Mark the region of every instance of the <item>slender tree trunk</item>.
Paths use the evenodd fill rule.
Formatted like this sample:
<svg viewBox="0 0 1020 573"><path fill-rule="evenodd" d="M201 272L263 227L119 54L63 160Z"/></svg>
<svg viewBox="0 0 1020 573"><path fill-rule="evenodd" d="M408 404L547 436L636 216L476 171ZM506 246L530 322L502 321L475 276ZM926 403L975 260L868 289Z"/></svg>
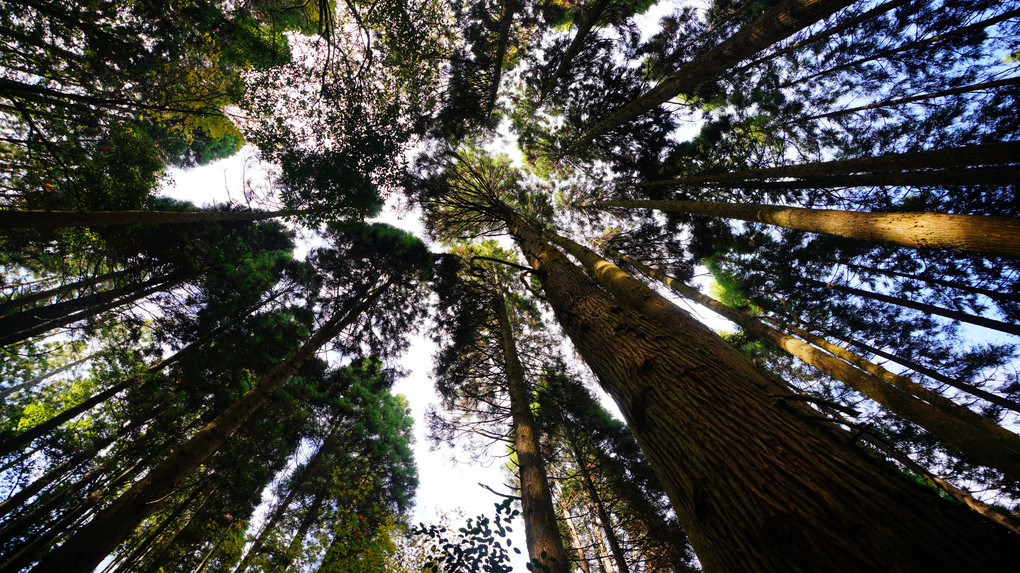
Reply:
<svg viewBox="0 0 1020 573"><path fill-rule="evenodd" d="M802 120L814 120L821 119L884 107L888 107L954 95L958 95L975 91L992 89L1020 84L1020 78L1014 78L986 82L907 97L892 99L861 106L837 110L804 118Z"/></svg>
<svg viewBox="0 0 1020 573"><path fill-rule="evenodd" d="M538 432L531 408L532 396L524 377L524 370L519 358L515 340L502 290L493 297L493 310L499 324L502 350L513 424L514 446L518 461L522 515L525 525L526 541L531 563L544 571L547 566L550 573L567 573L569 565L560 535L550 489L540 448Z"/></svg>
<svg viewBox="0 0 1020 573"><path fill-rule="evenodd" d="M499 35L497 39L497 50L495 56L495 67L485 108L486 114L490 116L495 108L500 84L514 16L520 7L519 0L502 0L502 9Z"/></svg>
<svg viewBox="0 0 1020 573"><path fill-rule="evenodd" d="M5 314L15 308L21 308L34 303L70 293L77 290L94 287L101 283L111 281L128 275L136 271L136 269L126 269L119 271L113 272L63 285L54 288L28 293L18 297L14 297L0 304L0 314Z"/></svg>
<svg viewBox="0 0 1020 573"><path fill-rule="evenodd" d="M942 214L921 212L907 213L869 213L827 209L811 209L766 205L686 201L605 201L594 204L595 208L618 207L632 209L654 209L663 211L696 214L756 222L816 233L828 234L865 241L875 241L916 248L948 249L981 255L1020 258L1020 219L987 216Z"/></svg>
<svg viewBox="0 0 1020 573"><path fill-rule="evenodd" d="M752 169L728 173L699 175L671 180L639 183L637 187L714 184L728 184L753 185L747 180L800 177L832 186L847 186L851 183L887 185L906 184L910 177L918 177L919 184L926 184L929 180L921 178L926 172L889 173L885 172L931 169L948 177L954 172L951 168L997 165L1012 165L1020 162L1020 142L1000 142L950 148L902 153L891 153L873 157L865 157ZM865 173L872 179L857 179L835 178L826 183L826 178L834 175ZM969 181L961 178L955 179L962 184L979 183L984 181ZM974 170L963 170L956 173L967 174ZM1006 174L1015 173L1005 169ZM973 172L987 174L992 172Z"/></svg>
<svg viewBox="0 0 1020 573"><path fill-rule="evenodd" d="M143 520L158 506L157 502L173 491L175 487L211 455L321 347L354 321L371 306L391 283L392 279L360 301L355 298L350 299L304 346L274 368L251 389L151 471L110 506L77 532L69 540L45 557L33 570L39 572L58 571L87 573L93 569Z"/></svg>
<svg viewBox="0 0 1020 573"><path fill-rule="evenodd" d="M857 347L869 353L897 363L941 383L965 392L999 406L1020 413L1020 405L1012 401L984 390L973 385L957 380L925 366L910 360L884 351L878 348L852 338L839 335L827 330L819 329L828 336L840 340Z"/></svg>
<svg viewBox="0 0 1020 573"><path fill-rule="evenodd" d="M1016 479L1020 479L1020 437L985 418L902 376L896 375L823 339L801 330L796 333L833 354L826 354L813 346L783 333L742 312L732 308L637 261L621 254L621 258L645 274L665 284L682 296L703 305L737 324L746 330L765 339L775 346L842 382L897 414L927 430L947 444L957 447L980 463L993 467Z"/></svg>
<svg viewBox="0 0 1020 573"><path fill-rule="evenodd" d="M298 553L303 546L305 536L315 522L321 512L322 506L328 493L328 487L324 484L316 494L302 519L296 532L289 545L282 562L277 564L277 570L282 571L287 571L296 558ZM324 560L328 558L333 544L331 543L324 557Z"/></svg>
<svg viewBox="0 0 1020 573"><path fill-rule="evenodd" d="M571 62L581 50L589 34L601 18L607 7L611 4L612 0L595 0L594 4L589 10L585 10L582 22L578 25L574 36L560 60L555 71L542 87L539 100L544 100L570 68Z"/></svg>
<svg viewBox="0 0 1020 573"><path fill-rule="evenodd" d="M844 264L848 268L870 274L879 274L919 281L952 289L985 296L993 300L1020 303L1020 297L1016 293L996 291L941 279L919 275L910 274L888 269L851 264Z"/></svg>
<svg viewBox="0 0 1020 573"><path fill-rule="evenodd" d="M927 304L913 301L903 297L887 295L832 283L826 283L812 279L802 277L800 280L814 286L837 291L856 296L871 299L920 311L929 314L933 314L1003 332L1020 336L1020 325L1010 323ZM1020 242L1016 245L1020 250Z"/></svg>
<svg viewBox="0 0 1020 573"><path fill-rule="evenodd" d="M187 224L238 221L255 221L304 214L304 211L244 212L214 211L151 211L139 210L117 211L29 211L0 210L0 230L25 228L38 229L50 229L66 227L91 227L136 224Z"/></svg>
<svg viewBox="0 0 1020 573"><path fill-rule="evenodd" d="M600 568L603 573L614 573L609 552L607 548L597 516L593 512L589 512L589 526L593 540L593 545Z"/></svg>
<svg viewBox="0 0 1020 573"><path fill-rule="evenodd" d="M877 52L869 56L843 64L800 78L783 83L778 87L786 88L826 75L845 70L854 68L866 63L890 57L900 53L932 46L947 39L961 35L976 32L1010 19L1020 15L1020 9L1006 12L985 20L940 34L893 48Z"/></svg>
<svg viewBox="0 0 1020 573"><path fill-rule="evenodd" d="M576 563L583 573L591 573L589 564L583 550L583 545L577 532L573 517L570 509L570 505L565 498L554 470L554 466L549 465L549 476L552 487L556 491L556 496L559 500L559 506L558 514L564 523L570 539L570 545L577 557L571 560L572 563Z"/></svg>
<svg viewBox="0 0 1020 573"><path fill-rule="evenodd" d="M619 573L629 573L629 567L625 555L615 531L612 520L594 483L587 466L587 461L578 447L574 435L568 430L568 438L573 456L583 485L594 508L599 521L605 533L608 544Z"/></svg>
<svg viewBox="0 0 1020 573"><path fill-rule="evenodd" d="M748 25L718 45L683 66L676 72L644 94L618 109L607 118L589 129L574 142L574 147L631 121L682 93L694 94L701 85L714 79L743 60L808 26L835 13L850 4L852 0L784 0L760 16L756 21Z"/></svg>
<svg viewBox="0 0 1020 573"><path fill-rule="evenodd" d="M0 346L11 345L64 326L99 315L104 312L129 304L161 290L168 290L190 278L176 274L171 276L154 279L142 284L88 296L72 301L68 301L45 308L35 309L0 319ZM58 309L66 309L72 314L60 314ZM75 311L76 307L84 307L83 310Z"/></svg>
<svg viewBox="0 0 1020 573"><path fill-rule="evenodd" d="M975 185L1008 185L1020 182L1020 166L1005 166L976 167L902 172L890 171L842 175L802 177L796 180L778 181L766 181L759 179L739 179L729 180L729 176L738 174L721 174L727 181L708 181L701 183L685 183L689 179L714 178L710 175L670 180L649 181L636 184L637 188L680 187L746 188L769 190L788 190L855 187L896 186L930 186L937 187Z"/></svg>
<svg viewBox="0 0 1020 573"><path fill-rule="evenodd" d="M165 557L170 549L179 547L179 541L197 516L198 516L208 502L212 499L222 482L217 482L216 486L202 500L189 514L182 527L178 529L168 543L161 543L161 546L152 558L148 560L147 572L153 572L157 571L161 573L165 570ZM133 568L132 573L137 569Z"/></svg>
<svg viewBox="0 0 1020 573"><path fill-rule="evenodd" d="M850 443L842 432L810 422L796 409L786 408L763 389L772 386L765 375L739 353L694 321L683 330L669 329L637 313L606 294L523 221L507 213L509 230L531 264L563 329L618 405L665 489L706 571L899 571L1009 568L1020 554L1020 540L964 510L948 503Z"/></svg>
<svg viewBox="0 0 1020 573"><path fill-rule="evenodd" d="M88 355L31 379L16 385L0 390L0 399L4 399L8 396L21 390L33 387L43 381L69 370L90 360L93 355Z"/></svg>
<svg viewBox="0 0 1020 573"><path fill-rule="evenodd" d="M192 508L192 504L198 496L204 492L205 488L196 486L188 496L174 508L172 512L150 533L119 562L115 561L110 566L128 571L132 570L135 563L141 559L149 550L155 542L180 516L185 511ZM213 486L213 491L218 488L218 484Z"/></svg>

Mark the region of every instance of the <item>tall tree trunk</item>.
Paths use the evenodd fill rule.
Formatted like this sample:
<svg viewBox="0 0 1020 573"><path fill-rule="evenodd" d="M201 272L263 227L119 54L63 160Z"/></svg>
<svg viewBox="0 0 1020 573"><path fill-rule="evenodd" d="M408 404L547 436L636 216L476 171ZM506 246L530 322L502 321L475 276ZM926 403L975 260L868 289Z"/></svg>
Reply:
<svg viewBox="0 0 1020 573"><path fill-rule="evenodd" d="M633 120L682 93L694 94L701 85L714 79L743 60L808 26L835 13L850 4L852 0L784 0L760 16L756 21L748 25L718 45L686 64L652 89L619 109L581 135L572 145L577 146Z"/></svg>
<svg viewBox="0 0 1020 573"><path fill-rule="evenodd" d="M487 116L491 116L497 100L499 86L501 79L514 16L520 8L520 0L502 0L501 7L500 28L497 40L497 50L495 56L495 67L485 108Z"/></svg>
<svg viewBox="0 0 1020 573"><path fill-rule="evenodd" d="M710 175L668 180L645 181L634 185L639 188L672 187L699 187L744 188L768 190L788 190L855 187L894 186L931 186L936 187L974 185L1008 185L1020 182L1020 166L1008 165L1001 166L937 169L918 171L888 171L840 175L818 175L783 181L766 181L759 179L729 179L739 173L718 175L726 181L707 181L699 183L686 183L691 179L709 179L717 176Z"/></svg>
<svg viewBox="0 0 1020 573"><path fill-rule="evenodd" d="M531 409L532 395L524 377L524 370L519 357L502 290L493 296L492 306L498 322L513 426L514 446L518 461L522 515L525 525L526 541L531 563L545 571L547 566L550 573L567 573L569 565L560 535L539 442L538 432Z"/></svg>
<svg viewBox="0 0 1020 573"><path fill-rule="evenodd" d="M552 489L556 492L556 496L559 500L558 513L564 524L568 533L570 540L570 546L576 554L576 558L570 560L572 563L576 563L583 573L591 573L590 566L583 550L583 545L578 534L570 508L570 505L565 498L561 488L553 465L549 465L549 476Z"/></svg>
<svg viewBox="0 0 1020 573"><path fill-rule="evenodd" d="M161 290L167 290L191 278L181 273L176 273L168 276L154 278L141 284L125 286L117 289L26 311L0 319L0 346L11 345L64 326L99 315L104 312L129 304Z"/></svg>
<svg viewBox="0 0 1020 573"><path fill-rule="evenodd" d="M613 558L617 565L617 573L629 573L629 568L626 557L615 531L611 518L595 485L588 468L586 458L580 450L576 442L576 438L568 428L567 432L571 450L583 486L594 508L599 521L605 533Z"/></svg>
<svg viewBox="0 0 1020 573"><path fill-rule="evenodd" d="M148 534L118 562L114 561L110 567L120 570L130 571L134 569L134 564L140 560L160 537L180 516L185 511L192 508L193 503L198 496L204 492L206 488L196 485L191 493L171 511L171 512L152 532ZM218 483L212 487L214 492L218 487Z"/></svg>
<svg viewBox="0 0 1020 573"><path fill-rule="evenodd" d="M801 330L796 333L833 354L828 354L802 341L785 334L738 310L734 309L635 260L620 254L621 258L648 276L665 284L682 296L703 305L797 358L842 382L897 414L927 430L946 443L956 447L980 463L993 467L1016 479L1020 479L1020 437L985 418L906 378L892 373L821 338Z"/></svg>
<svg viewBox="0 0 1020 573"><path fill-rule="evenodd" d="M282 571L287 571L296 558L298 553L303 546L305 536L320 514L329 489L326 485L322 485L310 504L307 509L290 543L282 561L276 564L277 570ZM332 547L333 543L331 543L324 556L324 560L329 557L329 552Z"/></svg>
<svg viewBox="0 0 1020 573"><path fill-rule="evenodd" d="M105 510L77 532L67 541L40 561L33 570L38 572L59 571L87 573L93 569L143 520L158 506L157 502L173 491L176 486L210 456L310 358L325 344L368 309L391 284L392 279L360 301L353 297L297 351L262 378L257 385L247 392L151 471Z"/></svg>
<svg viewBox="0 0 1020 573"><path fill-rule="evenodd" d="M852 445L843 432L814 424L764 391L773 384L748 360L694 320L682 330L669 329L637 313L604 292L522 220L507 213L509 230L532 266L563 329L618 405L667 493L706 571L916 571L920 569L983 569L995 572L1014 563L1020 554L1019 539L959 507L954 507L883 462Z"/></svg>
<svg viewBox="0 0 1020 573"><path fill-rule="evenodd" d="M663 211L696 214L756 222L816 233L828 234L865 241L875 241L916 248L948 249L981 255L1020 258L1020 219L987 216L942 214L921 212L907 213L869 213L827 209L812 209L743 203L730 203L691 201L604 201L593 204L597 208L614 207L633 209L654 209Z"/></svg>
<svg viewBox="0 0 1020 573"><path fill-rule="evenodd" d="M0 391L0 399L4 399L8 396L21 390L33 387L41 382L71 369L90 360L93 356L91 354L71 362L60 367L35 377L29 380L4 389Z"/></svg>
<svg viewBox="0 0 1020 573"><path fill-rule="evenodd" d="M126 269L119 271L113 272L48 289L28 293L18 297L14 297L0 304L0 314L5 314L15 308L23 307L44 300L52 298L85 288L93 288L99 284L126 276L136 271L136 269Z"/></svg>
<svg viewBox="0 0 1020 573"><path fill-rule="evenodd" d="M907 97L891 99L862 106L847 108L810 116L797 121L808 120L815 120L880 108L888 107L943 97L962 94L982 90L992 89L1020 84L1020 78L1015 77L1001 80L984 82L960 87Z"/></svg>
<svg viewBox="0 0 1020 573"><path fill-rule="evenodd" d="M255 221L304 214L306 211L242 212L216 211L154 211L136 210L114 211L82 211L0 210L0 230L27 228L36 229L52 229L66 227L91 227L136 224L144 223L153 224L187 224L234 221Z"/></svg>
<svg viewBox="0 0 1020 573"><path fill-rule="evenodd" d="M752 169L728 173L698 175L671 180L637 183L638 187L735 183L751 185L748 180L797 177L818 178L813 180L825 183L825 177L842 174L867 173L873 179L860 179L862 184L889 185L904 184L911 177L919 177L927 172L889 173L885 172L932 169L951 177L950 168L996 165L1012 165L1020 162L1020 142L1000 142L931 150L902 153L891 153L873 157L864 157ZM855 180L836 178L833 186L847 186ZM968 181L961 178L959 183L982 183L983 181ZM921 184L926 184L928 180L920 179ZM965 170L959 173L966 174L971 171ZM904 179L894 179L896 175Z"/></svg>
<svg viewBox="0 0 1020 573"><path fill-rule="evenodd" d="M798 279L814 286L837 291L856 296L870 299L917 310L929 314L933 314L1003 332L1020 336L1020 325L1014 324L924 303L916 302L900 296L892 296L832 283L827 283L802 277ZM1020 250L1020 242L1015 246Z"/></svg>
<svg viewBox="0 0 1020 573"><path fill-rule="evenodd" d="M997 301L1004 301L1020 303L1020 297L1017 293L996 291L965 284L925 276L906 273L888 269L844 263L847 268L871 274L879 274L915 280L952 289L981 295Z"/></svg>

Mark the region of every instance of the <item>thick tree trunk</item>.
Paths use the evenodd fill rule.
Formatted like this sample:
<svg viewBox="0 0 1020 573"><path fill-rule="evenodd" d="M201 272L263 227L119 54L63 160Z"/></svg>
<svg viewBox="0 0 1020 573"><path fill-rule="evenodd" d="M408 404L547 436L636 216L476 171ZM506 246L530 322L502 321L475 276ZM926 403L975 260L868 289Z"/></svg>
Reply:
<svg viewBox="0 0 1020 573"><path fill-rule="evenodd" d="M1020 258L1020 219L987 216L928 213L869 213L827 209L811 209L766 205L689 201L605 201L594 204L595 208L618 207L632 209L647 209L712 216L767 224L816 233L829 234L858 240L883 242L914 248L948 249L987 256Z"/></svg>
<svg viewBox="0 0 1020 573"><path fill-rule="evenodd" d="M305 213L304 211L246 212L212 211L151 211L139 210L117 211L30 211L0 210L0 230L28 228L35 229L50 229L66 227L91 227L147 223L148 224L187 224L234 221L255 221L296 215Z"/></svg>
<svg viewBox="0 0 1020 573"><path fill-rule="evenodd" d="M907 97L892 99L861 106L832 111L827 113L810 116L797 121L821 119L884 107L888 107L943 97L962 94L982 90L987 90L1020 84L1020 78L1011 78L1007 79L986 82Z"/></svg>
<svg viewBox="0 0 1020 573"><path fill-rule="evenodd" d="M966 167L1000 165L1013 165L1020 162L1020 142L1002 142L905 153L890 153L885 155L752 169L737 172L700 175L669 180L638 183L637 187L714 184L752 185L761 183L749 181L776 178L810 178L807 182L816 182L824 186L878 185L906 185L915 180L920 184L937 184L926 178L930 172L952 178L944 184L977 184L986 182L981 177L999 180L1011 174L1015 175L1015 170L1007 168L985 171L950 169ZM865 173L856 178L832 176ZM968 173L976 176L974 181L965 179ZM910 171L930 168L936 171ZM779 182L783 184L800 184L797 182Z"/></svg>
<svg viewBox="0 0 1020 573"><path fill-rule="evenodd" d="M850 4L852 0L784 0L723 42L683 66L676 72L647 92L617 110L604 120L589 129L572 144L576 146L631 121L682 93L693 94L701 85L714 79L743 60L808 26L835 13Z"/></svg>
<svg viewBox="0 0 1020 573"><path fill-rule="evenodd" d="M94 568L143 520L158 506L158 501L167 495L211 455L309 359L325 344L368 309L391 283L387 282L359 302L353 298L311 337L307 343L267 374L252 388L152 470L112 504L63 544L40 561L33 570L38 572L59 571L70 573L86 573Z"/></svg>
<svg viewBox="0 0 1020 573"><path fill-rule="evenodd" d="M730 307L635 260L620 254L622 259L650 277L665 284L682 296L703 305L797 358L842 382L897 414L927 430L946 443L956 447L980 463L993 467L1016 479L1020 479L1020 437L985 418L906 378L892 373L879 366L807 332L798 329L798 334L832 354L823 352L813 346L770 327L754 317Z"/></svg>
<svg viewBox="0 0 1020 573"><path fill-rule="evenodd" d="M827 283L807 278L801 278L802 281L815 286L837 291L856 296L870 299L917 310L929 314L937 315L1014 335L1020 336L1020 325L1010 323L918 302L910 300L904 297L887 295L832 283ZM1015 246L1020 250L1020 242Z"/></svg>
<svg viewBox="0 0 1020 573"><path fill-rule="evenodd" d="M554 507L539 443L538 432L531 408L532 396L524 377L524 370L519 358L514 336L503 294L500 292L493 297L493 310L499 324L502 350L513 425L514 445L517 455L519 474L521 503L528 551L532 563L543 570L547 567L550 573L567 573L569 564L559 531Z"/></svg>
<svg viewBox="0 0 1020 573"><path fill-rule="evenodd" d="M817 425L762 390L772 386L752 363L694 321L683 330L669 329L630 310L603 291L522 221L510 216L509 229L535 271L562 328L618 405L665 489L706 571L839 571L998 570L1011 567L1020 554L1019 539L963 509L951 505L886 464L852 445L842 432Z"/></svg>

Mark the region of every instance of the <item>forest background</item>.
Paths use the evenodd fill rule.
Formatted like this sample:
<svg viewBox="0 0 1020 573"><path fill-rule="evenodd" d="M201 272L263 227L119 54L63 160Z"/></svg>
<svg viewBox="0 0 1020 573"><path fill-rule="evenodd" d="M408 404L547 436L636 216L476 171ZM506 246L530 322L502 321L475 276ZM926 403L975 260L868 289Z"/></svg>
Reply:
<svg viewBox="0 0 1020 573"><path fill-rule="evenodd" d="M1016 7L1013 3L795 0L651 6L651 2L248 2L221 5L190 0L136 3L19 0L0 4L3 183L0 325L4 502L0 502L0 571L179 570L506 570L510 563L548 571L840 570L1001 569L1016 561L1020 440L1017 434L1017 223ZM409 521L418 482L408 404L394 389L408 358L422 387L422 334L436 347L431 375L441 402L427 414L428 443L451 444L468 458L507 461L494 478L495 512L439 525ZM209 204L203 188L162 197L166 169L198 166L235 153L251 155L230 203ZM740 327L720 338L684 311L697 303ZM409 234L374 218L384 206L399 218L420 211L424 225ZM625 424L607 413L592 390L607 391ZM694 286L698 274L711 273L713 299Z"/></svg>

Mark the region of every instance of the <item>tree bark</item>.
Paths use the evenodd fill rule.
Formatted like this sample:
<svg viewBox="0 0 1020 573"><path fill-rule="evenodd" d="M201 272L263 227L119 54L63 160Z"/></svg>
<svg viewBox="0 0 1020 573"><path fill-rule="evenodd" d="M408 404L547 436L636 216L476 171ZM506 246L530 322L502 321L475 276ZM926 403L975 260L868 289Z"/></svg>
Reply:
<svg viewBox="0 0 1020 573"><path fill-rule="evenodd" d="M0 210L0 231L12 229L52 229L66 227L91 227L136 224L187 224L234 221L255 221L304 214L306 211L242 212L216 211L150 211L140 210L118 211L48 211L34 210L18 211L17 210Z"/></svg>
<svg viewBox="0 0 1020 573"><path fill-rule="evenodd" d="M1020 258L1020 220L1012 218L971 215L958 215L921 212L905 213L871 213L826 209L811 209L766 205L689 201L604 201L593 204L597 208L616 207L632 209L654 209L663 211L704 215L762 223L815 233L828 234L859 240L889 243L914 248L948 249L980 255Z"/></svg>
<svg viewBox="0 0 1020 573"><path fill-rule="evenodd" d="M140 480L110 506L37 564L33 570L38 572L59 571L85 573L93 569L143 520L158 506L157 502L168 494L210 456L310 358L325 344L368 309L392 283L387 282L360 301L353 297L297 351L262 378L259 383L230 406Z"/></svg>
<svg viewBox="0 0 1020 573"><path fill-rule="evenodd" d="M765 392L767 377L726 343L693 322L682 330L669 330L611 298L521 220L508 215L508 227L533 268L564 331L618 405L666 491L706 571L899 571L973 569L997 571L1014 563L1020 553L1018 539L961 508L950 505L889 466L850 444L844 433L812 423Z"/></svg>
<svg viewBox="0 0 1020 573"><path fill-rule="evenodd" d="M0 304L0 313L6 313L12 309L25 306L43 300L69 293L79 289L92 288L101 283L117 279L135 272L135 269L126 269L119 271L113 272L63 285L55 288L32 292L16 297L11 296L11 299Z"/></svg>
<svg viewBox="0 0 1020 573"><path fill-rule="evenodd" d="M751 23L718 45L683 66L676 72L641 96L620 108L577 138L572 146L577 146L633 120L682 93L694 94L701 85L714 79L743 60L808 26L835 13L850 4L852 0L784 0Z"/></svg>
<svg viewBox="0 0 1020 573"><path fill-rule="evenodd" d="M500 337L513 425L514 443L518 463L522 512L525 528L527 546L531 562L538 568L540 564L553 573L568 573L569 564L559 531L544 463L542 459L537 428L531 408L532 396L524 377L524 370L519 358L513 333L502 291L494 295L492 305L500 330Z"/></svg>
<svg viewBox="0 0 1020 573"><path fill-rule="evenodd" d="M831 353L826 353L813 346L768 326L752 316L730 307L635 260L620 254L621 258L645 274L665 284L682 296L703 305L797 358L842 382L895 413L925 429L946 443L956 447L982 464L995 468L1016 479L1020 479L1020 437L985 418L906 378L892 373L819 337L798 329L797 334Z"/></svg>
<svg viewBox="0 0 1020 573"><path fill-rule="evenodd" d="M574 36L560 60L554 73L545 83L540 92L539 101L544 100L568 70L572 61L583 46L586 39L593 28L613 0L595 0L594 4L591 9L584 11L584 18L578 26Z"/></svg>
<svg viewBox="0 0 1020 573"><path fill-rule="evenodd" d="M626 557L615 531L609 513L606 509L602 499L593 481L587 466L587 461L578 447L574 435L568 430L568 440L570 440L570 447L583 485L595 509L596 514L606 536L613 558L616 563L618 573L629 573L629 568Z"/></svg>

